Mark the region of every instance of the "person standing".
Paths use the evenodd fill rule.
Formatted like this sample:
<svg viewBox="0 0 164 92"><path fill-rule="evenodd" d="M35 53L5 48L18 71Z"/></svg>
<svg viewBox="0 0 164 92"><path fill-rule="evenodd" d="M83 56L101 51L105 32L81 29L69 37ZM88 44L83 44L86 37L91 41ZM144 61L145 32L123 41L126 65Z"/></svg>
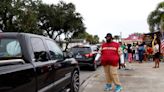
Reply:
<svg viewBox="0 0 164 92"><path fill-rule="evenodd" d="M128 44L128 59L129 63L132 63L133 59L132 53L133 53L132 49L132 45L130 44Z"/></svg>
<svg viewBox="0 0 164 92"><path fill-rule="evenodd" d="M132 46L132 60L135 60L135 43L133 43Z"/></svg>
<svg viewBox="0 0 164 92"><path fill-rule="evenodd" d="M122 89L121 83L120 83L117 70L118 69L118 65L120 56L119 54L121 54L121 50L119 44L115 42L112 41L112 34L108 33L105 37L106 39L106 43L104 43L102 44L101 53L101 63L104 69L106 79L107 83L105 85L104 90L107 91L112 90L112 83L116 84L115 85L115 92L120 92Z"/></svg>
<svg viewBox="0 0 164 92"><path fill-rule="evenodd" d="M138 61L139 61L138 48L139 48L138 43L137 43L135 47L135 60Z"/></svg>
<svg viewBox="0 0 164 92"><path fill-rule="evenodd" d="M125 61L129 60L128 59L128 49L127 45L125 45L124 54Z"/></svg>
<svg viewBox="0 0 164 92"><path fill-rule="evenodd" d="M155 33L154 38L152 42L152 44L154 55L155 66L152 68L159 68L160 59L158 58L160 58L159 45L157 41L157 37Z"/></svg>
<svg viewBox="0 0 164 92"><path fill-rule="evenodd" d="M120 54L119 67L119 69L123 68L126 69L126 67L124 55L124 51L126 47L123 43L122 45L122 42L119 42L120 46L121 46L121 50L122 50Z"/></svg>
<svg viewBox="0 0 164 92"><path fill-rule="evenodd" d="M148 46L146 45L144 45L144 50L145 48L144 54L144 58L143 59L146 63L148 59L147 58L148 54L147 50Z"/></svg>
<svg viewBox="0 0 164 92"><path fill-rule="evenodd" d="M140 43L138 49L139 59L139 63L142 63L143 61L145 49L144 48L144 44L142 43Z"/></svg>

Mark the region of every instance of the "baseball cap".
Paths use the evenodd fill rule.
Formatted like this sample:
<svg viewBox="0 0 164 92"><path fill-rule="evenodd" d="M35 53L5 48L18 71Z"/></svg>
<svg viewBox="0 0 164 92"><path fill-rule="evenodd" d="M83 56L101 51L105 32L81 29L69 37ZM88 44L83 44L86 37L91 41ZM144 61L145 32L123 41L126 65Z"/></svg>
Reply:
<svg viewBox="0 0 164 92"><path fill-rule="evenodd" d="M107 33L105 37L105 38L110 37L112 38L112 34L111 33Z"/></svg>

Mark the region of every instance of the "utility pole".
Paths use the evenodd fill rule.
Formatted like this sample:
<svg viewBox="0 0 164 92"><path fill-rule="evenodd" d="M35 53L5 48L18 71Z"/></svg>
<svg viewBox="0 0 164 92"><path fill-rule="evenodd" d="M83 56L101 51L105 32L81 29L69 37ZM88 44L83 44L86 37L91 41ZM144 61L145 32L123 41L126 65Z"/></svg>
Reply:
<svg viewBox="0 0 164 92"><path fill-rule="evenodd" d="M122 43L122 32L120 32L120 39Z"/></svg>

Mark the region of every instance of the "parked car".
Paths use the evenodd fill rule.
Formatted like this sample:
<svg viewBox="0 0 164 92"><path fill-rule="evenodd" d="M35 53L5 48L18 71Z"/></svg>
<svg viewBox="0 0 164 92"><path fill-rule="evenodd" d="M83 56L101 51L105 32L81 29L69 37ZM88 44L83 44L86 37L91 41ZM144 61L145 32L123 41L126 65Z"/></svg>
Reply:
<svg viewBox="0 0 164 92"><path fill-rule="evenodd" d="M92 70L96 70L98 65L100 65L100 61L99 60L95 60L95 58L98 52L97 53L97 48L94 47L96 46L86 45L88 46L84 45L77 45L79 46L72 47L70 50L70 51L73 55L74 58L78 61L79 65L79 66L83 66L87 67L88 66L92 68Z"/></svg>
<svg viewBox="0 0 164 92"><path fill-rule="evenodd" d="M66 56L64 56L64 54L58 46L52 39L37 35L24 33L0 33L0 92L78 92L80 84L79 81L79 69L77 61L73 58L70 58Z"/></svg>

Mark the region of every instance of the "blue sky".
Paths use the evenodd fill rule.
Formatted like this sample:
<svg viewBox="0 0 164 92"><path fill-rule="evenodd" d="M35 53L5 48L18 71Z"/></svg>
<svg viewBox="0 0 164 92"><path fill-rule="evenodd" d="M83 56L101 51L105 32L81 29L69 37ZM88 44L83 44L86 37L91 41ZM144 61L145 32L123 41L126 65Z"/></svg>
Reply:
<svg viewBox="0 0 164 92"><path fill-rule="evenodd" d="M76 11L80 13L83 16L85 25L87 28L87 32L93 35L97 35L101 38L99 39L104 39L105 34L109 32L113 34L114 35L120 35L120 32L122 32L122 36L123 38L127 37L130 34L136 32L142 33L146 33L149 32L147 21L147 18L151 11L153 11L156 7L159 2L162 2L162 0L62 0L68 3L71 2L75 4L77 10ZM53 3L55 4L59 2L61 0L43 0L44 3L52 4Z"/></svg>

